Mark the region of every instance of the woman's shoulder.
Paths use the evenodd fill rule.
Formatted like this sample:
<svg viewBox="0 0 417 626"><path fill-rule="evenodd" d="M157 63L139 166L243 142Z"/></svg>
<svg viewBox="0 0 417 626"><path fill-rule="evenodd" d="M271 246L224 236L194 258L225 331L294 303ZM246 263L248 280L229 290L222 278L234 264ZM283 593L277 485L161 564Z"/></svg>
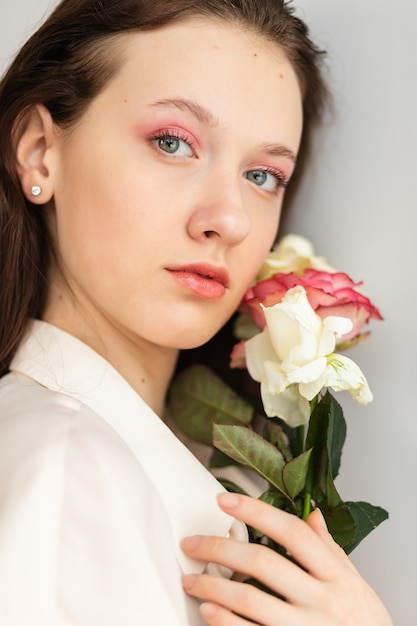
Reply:
<svg viewBox="0 0 417 626"><path fill-rule="evenodd" d="M96 413L79 399L67 393L50 390L22 374L10 373L0 379L0 468L15 469L23 464L27 466L32 462L38 468L41 462L50 468L65 463L69 453L75 449L81 455L86 455L98 462L110 452L123 456L129 456L129 451L115 431Z"/></svg>
<svg viewBox="0 0 417 626"><path fill-rule="evenodd" d="M59 494L60 499L82 493L97 499L97 493L101 493L106 503L115 493L129 502L139 494L149 499L153 497L151 493L151 484L140 463L130 448L114 429L98 414L80 400L67 394L50 390L22 375L11 373L0 379L0 507L18 498L21 505L24 500L52 499Z"/></svg>
<svg viewBox="0 0 417 626"><path fill-rule="evenodd" d="M44 416L52 409L55 414L75 414L81 409L81 402L74 398L63 393L53 391L45 387L33 380L23 374L11 372L0 379L0 423L4 423L11 419L15 420L34 419L34 415Z"/></svg>
<svg viewBox="0 0 417 626"><path fill-rule="evenodd" d="M92 421L91 417L92 411L77 398L67 393L51 390L22 374L12 372L0 379L0 431L4 437L8 432L16 431L21 434L29 431L33 437L37 432L38 437L42 437L46 432L54 430L62 434L83 416L85 425L91 427Z"/></svg>
<svg viewBox="0 0 417 626"><path fill-rule="evenodd" d="M9 580L10 571L19 571L19 594L29 598L23 610L37 615L41 606L56 606L56 593L63 593L63 607L72 606L78 616L77 623L91 623L91 597L97 605L97 623L103 623L102 612L106 613L107 623L117 623L117 614L123 606L131 607L136 614L144 603L137 591L147 586L159 590L166 571L166 556L168 549L173 553L169 520L161 498L130 448L102 418L80 400L64 393L52 391L21 375L10 374L0 380L0 580ZM0 621L16 598L3 598L0 588ZM147 606L154 609L162 594L146 598ZM152 559L154 550L160 553L160 577ZM37 594L32 594L35 579ZM151 567L155 578L149 579ZM32 623L29 618L18 623Z"/></svg>

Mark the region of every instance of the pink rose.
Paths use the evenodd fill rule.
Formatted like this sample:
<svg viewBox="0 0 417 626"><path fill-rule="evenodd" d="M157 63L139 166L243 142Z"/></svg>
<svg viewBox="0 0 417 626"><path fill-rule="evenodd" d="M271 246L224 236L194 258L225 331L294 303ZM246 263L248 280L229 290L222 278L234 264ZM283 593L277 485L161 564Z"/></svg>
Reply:
<svg viewBox="0 0 417 626"><path fill-rule="evenodd" d="M246 367L246 362L245 347L246 341L242 340L234 345L230 357L230 366L233 370L238 368L242 369Z"/></svg>
<svg viewBox="0 0 417 626"><path fill-rule="evenodd" d="M363 283L354 283L348 275L342 272L333 273L307 268L302 275L293 273L277 273L272 277L256 284L246 293L239 311L251 316L255 324L262 330L265 325L265 320L261 305L269 307L280 302L287 291L292 287L301 286L306 290L308 299L315 312L323 319L329 316L339 316L349 318L353 324L352 330L341 338L337 343L344 343L358 337L364 325L371 319L383 319L380 313L367 297L355 288Z"/></svg>

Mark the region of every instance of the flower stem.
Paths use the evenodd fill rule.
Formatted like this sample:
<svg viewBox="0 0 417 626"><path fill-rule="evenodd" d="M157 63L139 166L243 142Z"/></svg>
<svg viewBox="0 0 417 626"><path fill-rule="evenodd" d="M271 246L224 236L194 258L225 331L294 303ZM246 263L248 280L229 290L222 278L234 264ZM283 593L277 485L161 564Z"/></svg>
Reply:
<svg viewBox="0 0 417 626"><path fill-rule="evenodd" d="M311 511L311 494L309 493L305 493L303 509L303 514L302 518L305 522L306 521Z"/></svg>
<svg viewBox="0 0 417 626"><path fill-rule="evenodd" d="M297 428L298 434L298 439L300 447L300 451L302 451L304 450L305 438L305 430L304 426L300 426Z"/></svg>
<svg viewBox="0 0 417 626"><path fill-rule="evenodd" d="M317 394L310 402L310 413L312 413L315 408L316 407L318 403L320 398L320 394Z"/></svg>

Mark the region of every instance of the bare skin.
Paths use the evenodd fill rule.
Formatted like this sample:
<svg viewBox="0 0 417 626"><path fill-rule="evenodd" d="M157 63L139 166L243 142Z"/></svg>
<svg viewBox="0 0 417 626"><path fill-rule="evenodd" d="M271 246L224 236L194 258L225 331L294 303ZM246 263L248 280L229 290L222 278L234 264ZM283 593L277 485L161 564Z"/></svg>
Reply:
<svg viewBox="0 0 417 626"><path fill-rule="evenodd" d="M266 547L255 544L245 544L225 538L196 536L184 539L182 546L185 552L194 558L225 565L233 570L255 578L286 598L286 602L244 583L203 574L184 576L183 583L186 592L205 601L201 606L201 613L207 623L213 626L245 626L261 624L265 626L306 626L356 626L365 623L369 626L392 626L392 620L376 594L361 577L342 549L334 541L328 532L320 510L313 512L306 523L292 515L283 512L255 499L235 494L222 494L218 497L220 508L240 520L259 529L287 548L306 571Z"/></svg>
<svg viewBox="0 0 417 626"><path fill-rule="evenodd" d="M119 72L100 93L69 132L56 127L48 111L40 105L28 113L17 147L18 169L23 189L31 202L48 205L58 266L50 268L50 288L44 319L84 341L109 361L157 414L163 414L165 394L179 350L200 346L219 330L236 309L271 246L277 230L285 189L294 169L302 131L302 97L294 69L278 46L232 25L192 19L154 31L125 35L118 40L124 61ZM254 576L289 599L286 603L242 583L203 575L183 580L188 593L205 601L200 610L208 624L216 626L241 626L245 624L323 626L388 626L392 623L382 604L345 557L333 544L316 512L306 523L253 499L239 497L234 505L222 495L220 507L233 516L260 529L286 546L306 569L307 573L263 547L210 536L184 545L184 550L195 558L223 564L236 571ZM39 199L31 196L32 184L44 189Z"/></svg>

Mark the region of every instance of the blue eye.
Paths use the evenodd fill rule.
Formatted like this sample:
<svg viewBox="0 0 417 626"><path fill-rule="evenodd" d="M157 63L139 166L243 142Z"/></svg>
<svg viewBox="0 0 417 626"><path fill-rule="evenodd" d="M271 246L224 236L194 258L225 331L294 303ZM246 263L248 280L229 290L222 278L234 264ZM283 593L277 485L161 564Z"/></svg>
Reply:
<svg viewBox="0 0 417 626"><path fill-rule="evenodd" d="M154 137L153 141L159 149L167 154L172 155L183 157L193 156L193 150L189 143L185 140L172 134L167 133L160 136Z"/></svg>
<svg viewBox="0 0 417 626"><path fill-rule="evenodd" d="M245 173L245 177L251 182L257 186L267 191L277 191L281 187L286 187L286 182L282 175L274 170L262 169L257 170L251 170Z"/></svg>

